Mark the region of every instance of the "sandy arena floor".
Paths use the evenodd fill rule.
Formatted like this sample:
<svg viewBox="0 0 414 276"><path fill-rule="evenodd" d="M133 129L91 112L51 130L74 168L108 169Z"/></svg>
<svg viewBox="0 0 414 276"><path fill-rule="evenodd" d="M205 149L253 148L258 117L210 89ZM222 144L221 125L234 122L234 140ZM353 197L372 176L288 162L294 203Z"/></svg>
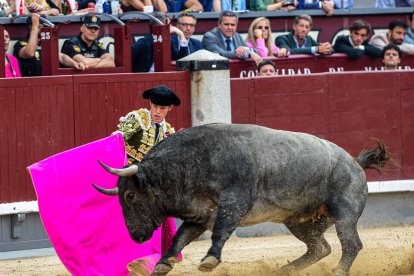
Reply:
<svg viewBox="0 0 414 276"><path fill-rule="evenodd" d="M282 266L298 257L305 252L305 245L290 235L278 235L278 236L259 238L242 238L232 237L226 244L223 251L222 262L214 272L204 274L196 270L199 262L207 251L210 245L210 241L196 241L187 246L183 252L185 260L175 266L169 276L188 275L221 276L238 275L274 275L277 268ZM351 275L414 275L414 225L402 227L374 229L360 229L359 233L365 247L359 254L351 270ZM41 257L6 260L0 260L0 275L44 276L65 275L70 275L62 264L57 256ZM320 276L332 275L332 270L339 260L341 251L339 242L334 231L331 230L325 235L332 248L332 254L310 267L302 271L299 275L316 275Z"/></svg>

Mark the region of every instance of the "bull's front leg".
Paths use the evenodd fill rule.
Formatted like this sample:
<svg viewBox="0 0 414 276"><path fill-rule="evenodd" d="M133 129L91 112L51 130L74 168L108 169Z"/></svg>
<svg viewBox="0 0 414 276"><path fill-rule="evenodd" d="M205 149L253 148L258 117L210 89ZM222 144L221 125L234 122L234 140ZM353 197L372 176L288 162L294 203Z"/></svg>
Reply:
<svg viewBox="0 0 414 276"><path fill-rule="evenodd" d="M185 246L189 244L193 240L200 236L200 235L206 231L205 227L199 224L190 223L184 222L179 228L175 236L174 236L172 245L167 251L161 258L155 267L152 275L165 275L173 269L174 263L178 262L178 256Z"/></svg>
<svg viewBox="0 0 414 276"><path fill-rule="evenodd" d="M246 205L239 202L231 204L231 201L225 201L224 199L225 205L219 206L217 215L215 223L213 228L212 235L212 245L209 250L206 256L202 260L198 268L200 271L207 272L213 270L221 261L221 255L222 249L225 243L229 238L239 224L242 216L246 213L247 207L247 203Z"/></svg>

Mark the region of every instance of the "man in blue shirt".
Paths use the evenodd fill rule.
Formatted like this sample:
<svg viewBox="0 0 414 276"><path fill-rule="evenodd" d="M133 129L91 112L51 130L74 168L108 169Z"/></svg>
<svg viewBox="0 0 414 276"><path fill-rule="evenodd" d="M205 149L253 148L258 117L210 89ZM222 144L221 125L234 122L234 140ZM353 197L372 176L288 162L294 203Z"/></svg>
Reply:
<svg viewBox="0 0 414 276"><path fill-rule="evenodd" d="M165 3L167 7L168 12L173 13L175 13L180 12L184 10L199 11L204 12L203 7L199 1L197 0L164 0Z"/></svg>

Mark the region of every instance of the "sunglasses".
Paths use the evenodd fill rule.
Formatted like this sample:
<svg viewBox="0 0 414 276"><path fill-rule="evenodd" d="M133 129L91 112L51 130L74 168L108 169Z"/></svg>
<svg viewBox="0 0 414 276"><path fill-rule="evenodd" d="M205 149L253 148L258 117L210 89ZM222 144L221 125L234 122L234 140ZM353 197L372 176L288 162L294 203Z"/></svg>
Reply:
<svg viewBox="0 0 414 276"><path fill-rule="evenodd" d="M262 30L263 29L268 30L269 28L269 26L258 26L255 28Z"/></svg>

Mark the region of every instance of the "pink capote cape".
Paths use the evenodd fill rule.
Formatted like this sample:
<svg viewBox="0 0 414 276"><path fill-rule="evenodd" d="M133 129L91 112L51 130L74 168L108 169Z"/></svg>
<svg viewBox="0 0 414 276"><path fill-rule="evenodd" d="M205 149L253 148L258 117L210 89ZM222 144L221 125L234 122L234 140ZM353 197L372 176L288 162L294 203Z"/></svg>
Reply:
<svg viewBox="0 0 414 276"><path fill-rule="evenodd" d="M176 231L174 219L170 218L158 229L154 233L151 239L143 244L138 244L131 239L125 224L118 196L109 196L100 193L91 185L91 181L104 188L116 188L117 177L107 172L98 164L97 159L112 167L120 168L127 163L123 138L120 133L52 156L28 167L38 198L39 212L46 231L61 261L73 275L109 275L113 276L128 275L127 264L135 259L146 256L149 261L149 269L152 271L161 254L167 250Z"/></svg>

